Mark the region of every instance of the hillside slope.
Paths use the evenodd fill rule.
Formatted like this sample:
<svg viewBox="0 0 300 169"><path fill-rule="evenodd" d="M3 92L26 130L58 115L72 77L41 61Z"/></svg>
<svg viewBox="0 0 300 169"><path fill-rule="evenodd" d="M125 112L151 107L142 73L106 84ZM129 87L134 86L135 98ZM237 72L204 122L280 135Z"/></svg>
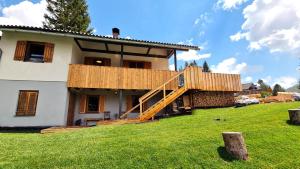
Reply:
<svg viewBox="0 0 300 169"><path fill-rule="evenodd" d="M143 124L135 124L115 126L105 126L83 129L74 132L53 134L44 135L35 133L0 133L0 168L109 168L222 168L296 168L300 166L300 126L295 126L289 125L286 121L288 117L287 109L299 107L300 103L288 103L257 105L247 107L237 108L211 109L194 111L192 116L181 116ZM239 131L243 132L249 153L250 160L246 162L233 160L224 153L223 143L221 135L222 131Z"/></svg>

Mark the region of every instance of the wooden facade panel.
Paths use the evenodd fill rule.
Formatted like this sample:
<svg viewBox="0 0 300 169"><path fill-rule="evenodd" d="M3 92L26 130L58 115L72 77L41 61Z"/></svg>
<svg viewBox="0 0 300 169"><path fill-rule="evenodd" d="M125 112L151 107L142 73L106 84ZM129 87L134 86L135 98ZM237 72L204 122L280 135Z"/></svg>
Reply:
<svg viewBox="0 0 300 169"><path fill-rule="evenodd" d="M178 74L179 73L174 71L170 71L147 69L124 68L114 67L99 66L83 65L70 65L69 68L68 83L68 87L81 88L91 88L114 89L127 89L148 90L153 89L157 87L166 81L170 78ZM176 85L174 80L174 84L167 85L167 90L173 90Z"/></svg>
<svg viewBox="0 0 300 169"><path fill-rule="evenodd" d="M240 78L240 75L236 74L230 74L212 73L202 72L202 69L198 67L189 67L185 70L184 74L185 78L185 84L188 89L195 89L207 91L240 91L242 90Z"/></svg>

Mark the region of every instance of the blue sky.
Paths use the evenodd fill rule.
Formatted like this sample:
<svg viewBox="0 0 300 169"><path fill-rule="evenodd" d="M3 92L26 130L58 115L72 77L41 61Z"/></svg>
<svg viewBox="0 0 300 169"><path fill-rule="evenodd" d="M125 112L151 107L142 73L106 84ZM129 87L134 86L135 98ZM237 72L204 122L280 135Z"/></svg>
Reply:
<svg viewBox="0 0 300 169"><path fill-rule="evenodd" d="M190 44L202 47L201 51L194 51L184 54L179 53L179 65L184 65L184 55L188 60L197 59L197 64L202 65L204 60L207 60L213 71L217 72L232 73L241 73L243 82L255 82L259 79L263 79L271 85L279 83L285 87L288 87L296 83L299 76L298 66L300 62L299 58L300 50L300 38L296 28L300 28L300 8L295 6L300 5L296 0L203 0L188 0L184 1L178 0L117 0L113 1L107 0L88 0L89 10L92 22L92 27L96 29L96 34L107 35L111 35L111 27L117 27L121 29L121 36L136 39L149 40L166 42ZM0 0L1 10L0 24L15 23L31 25L38 25L41 18L36 16L36 23L28 23L34 21L24 21L28 16L22 15L18 16L17 13L21 13L24 8L23 0ZM45 5L39 0L33 0L29 2L36 7L35 17ZM170 58L170 65L174 63ZM16 8L11 8L13 4ZM14 19L19 21L11 21Z"/></svg>

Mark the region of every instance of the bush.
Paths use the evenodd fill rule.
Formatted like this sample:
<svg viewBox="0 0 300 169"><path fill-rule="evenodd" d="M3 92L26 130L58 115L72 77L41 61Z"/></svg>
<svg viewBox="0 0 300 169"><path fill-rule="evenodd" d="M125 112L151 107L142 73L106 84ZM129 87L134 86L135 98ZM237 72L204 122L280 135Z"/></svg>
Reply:
<svg viewBox="0 0 300 169"><path fill-rule="evenodd" d="M262 98L265 98L272 95L272 93L271 92L263 91L260 93Z"/></svg>

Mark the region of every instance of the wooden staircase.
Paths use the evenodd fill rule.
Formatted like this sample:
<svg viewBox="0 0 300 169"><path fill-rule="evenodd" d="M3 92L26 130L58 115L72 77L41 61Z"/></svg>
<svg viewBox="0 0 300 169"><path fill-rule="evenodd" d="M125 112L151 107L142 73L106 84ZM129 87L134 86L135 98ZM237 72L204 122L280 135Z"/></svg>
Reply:
<svg viewBox="0 0 300 169"><path fill-rule="evenodd" d="M174 101L188 90L184 87L182 87L177 90L175 90L173 91L164 98L159 101L152 106L141 114L140 116L140 120L141 122L146 121L152 118L153 117L160 111L168 105Z"/></svg>
<svg viewBox="0 0 300 169"><path fill-rule="evenodd" d="M174 101L188 90L188 89L185 84L181 84L179 83L184 83L185 79L184 81L185 70L181 72L171 78L163 84L155 89L152 90L147 93L140 98L139 99L139 104L135 106L120 117L121 118L127 117L127 115L137 108L140 107L140 111L139 120L140 122L144 122L152 118L159 112L168 105ZM160 100L150 107L145 110L144 111L143 104L155 96L156 96L161 92L163 92L163 96L161 100ZM166 87L168 85L175 80L177 85L178 83L178 89L174 90L167 94Z"/></svg>

